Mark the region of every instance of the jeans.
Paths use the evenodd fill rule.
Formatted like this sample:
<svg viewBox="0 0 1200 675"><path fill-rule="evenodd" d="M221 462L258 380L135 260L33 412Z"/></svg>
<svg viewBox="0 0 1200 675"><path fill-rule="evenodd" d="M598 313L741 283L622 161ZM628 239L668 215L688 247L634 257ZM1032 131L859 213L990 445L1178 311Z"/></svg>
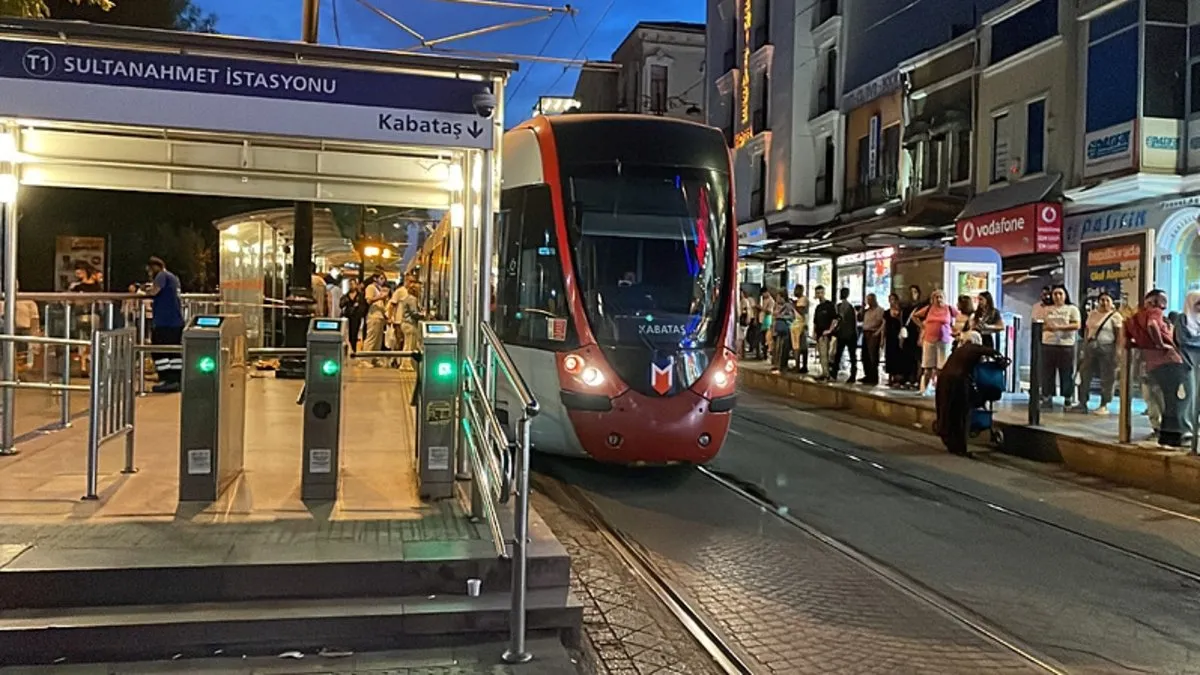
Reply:
<svg viewBox="0 0 1200 675"><path fill-rule="evenodd" d="M1186 415L1191 408L1193 383L1192 371L1185 363L1162 365L1150 372L1150 376L1162 393L1162 420L1159 432L1159 443L1177 448L1183 445L1183 434L1187 428Z"/></svg>
<svg viewBox="0 0 1200 675"><path fill-rule="evenodd" d="M880 352L882 341L882 331L877 332L863 332L862 359L864 374L864 381L869 384L877 384L879 380L879 370Z"/></svg>
<svg viewBox="0 0 1200 675"><path fill-rule="evenodd" d="M1080 371L1078 399L1081 404L1086 404L1090 397L1090 393L1093 377L1099 376L1100 381L1101 396L1100 406L1105 407L1112 401L1116 378L1117 368L1117 357L1116 344L1100 344L1090 341L1084 348L1082 357L1080 361Z"/></svg>
<svg viewBox="0 0 1200 675"><path fill-rule="evenodd" d="M837 341L834 355L831 364L830 372L833 379L838 377L843 354L848 352L850 366L848 382L854 382L857 378L857 367L858 363L856 339L842 339L840 336Z"/></svg>
<svg viewBox="0 0 1200 675"><path fill-rule="evenodd" d="M1073 346L1049 345L1042 344L1043 375L1041 386L1041 395L1043 399L1053 398L1060 390L1066 402L1070 402L1075 388L1074 384L1075 368L1075 350Z"/></svg>

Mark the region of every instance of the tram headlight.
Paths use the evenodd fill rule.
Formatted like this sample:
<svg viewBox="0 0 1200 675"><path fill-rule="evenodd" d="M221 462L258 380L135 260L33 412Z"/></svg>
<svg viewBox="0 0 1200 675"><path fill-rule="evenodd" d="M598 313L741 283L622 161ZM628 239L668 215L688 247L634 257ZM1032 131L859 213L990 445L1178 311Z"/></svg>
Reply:
<svg viewBox="0 0 1200 675"><path fill-rule="evenodd" d="M588 386L595 387L601 385L604 381L604 375L598 368L591 366L583 367L580 377L581 381Z"/></svg>
<svg viewBox="0 0 1200 675"><path fill-rule="evenodd" d="M563 358L563 369L569 374L579 376L585 367L584 359L580 356L575 354L569 354Z"/></svg>
<svg viewBox="0 0 1200 675"><path fill-rule="evenodd" d="M727 385L729 376L724 370L716 370L713 375L713 383L718 387L723 387Z"/></svg>

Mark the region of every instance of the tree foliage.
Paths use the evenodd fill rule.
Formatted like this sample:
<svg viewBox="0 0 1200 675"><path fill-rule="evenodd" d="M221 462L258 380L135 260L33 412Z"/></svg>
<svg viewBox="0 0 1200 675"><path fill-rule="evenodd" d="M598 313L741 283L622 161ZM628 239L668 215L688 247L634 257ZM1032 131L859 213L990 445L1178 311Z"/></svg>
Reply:
<svg viewBox="0 0 1200 675"><path fill-rule="evenodd" d="M27 18L47 18L51 16L50 9L45 0L0 0L0 16L13 16ZM113 0L66 0L77 6L86 3L89 7L103 11L107 11L113 8Z"/></svg>
<svg viewBox="0 0 1200 675"><path fill-rule="evenodd" d="M0 16L15 16L31 18L49 18L140 27L199 32L215 32L217 19L214 14L205 12L188 0L0 0Z"/></svg>

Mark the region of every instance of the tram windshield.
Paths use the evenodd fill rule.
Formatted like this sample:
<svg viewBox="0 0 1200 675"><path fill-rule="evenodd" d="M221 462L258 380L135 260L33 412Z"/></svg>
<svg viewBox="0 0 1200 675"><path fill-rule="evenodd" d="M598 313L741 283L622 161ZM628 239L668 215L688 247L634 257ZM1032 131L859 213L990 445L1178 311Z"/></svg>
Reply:
<svg viewBox="0 0 1200 675"><path fill-rule="evenodd" d="M691 349L712 346L721 334L722 288L727 274L728 176L704 169L673 169L612 164L580 168L569 173L570 234L574 263L589 322L597 341L604 346L647 345L655 349Z"/></svg>

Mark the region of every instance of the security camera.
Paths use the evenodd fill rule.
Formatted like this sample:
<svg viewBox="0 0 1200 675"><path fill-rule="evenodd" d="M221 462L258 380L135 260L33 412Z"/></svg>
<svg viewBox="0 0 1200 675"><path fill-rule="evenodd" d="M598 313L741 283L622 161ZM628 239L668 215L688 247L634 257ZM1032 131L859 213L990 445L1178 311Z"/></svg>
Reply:
<svg viewBox="0 0 1200 675"><path fill-rule="evenodd" d="M496 97L489 91L483 91L472 96L472 100L473 108L478 115L485 118L490 118L493 114L497 105Z"/></svg>

